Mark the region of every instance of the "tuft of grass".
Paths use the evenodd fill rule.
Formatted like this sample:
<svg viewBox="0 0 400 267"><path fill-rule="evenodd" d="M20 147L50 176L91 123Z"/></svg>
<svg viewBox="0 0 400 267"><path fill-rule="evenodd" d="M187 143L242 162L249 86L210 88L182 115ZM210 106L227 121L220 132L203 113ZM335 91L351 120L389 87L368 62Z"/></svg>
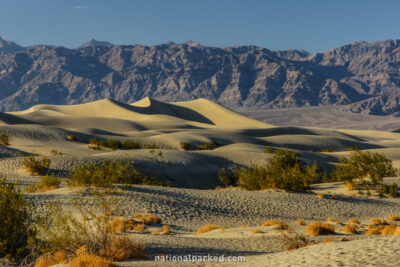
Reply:
<svg viewBox="0 0 400 267"><path fill-rule="evenodd" d="M185 150L190 150L191 146L188 142L183 142L183 141L179 143L179 146L182 150L187 151Z"/></svg>
<svg viewBox="0 0 400 267"><path fill-rule="evenodd" d="M386 222L386 220L377 218L371 218L370 220L371 224L379 225L387 223Z"/></svg>
<svg viewBox="0 0 400 267"><path fill-rule="evenodd" d="M324 194L320 193L319 194L318 192L317 197L322 199L323 198L325 197Z"/></svg>
<svg viewBox="0 0 400 267"><path fill-rule="evenodd" d="M360 224L360 223L356 218L352 218L348 220L347 223L350 224Z"/></svg>
<svg viewBox="0 0 400 267"><path fill-rule="evenodd" d="M134 218L138 220L143 222L148 225L149 224L153 223L158 224L160 224L162 220L158 217L153 215L149 215L147 216L140 214L134 214Z"/></svg>
<svg viewBox="0 0 400 267"><path fill-rule="evenodd" d="M76 142L77 140L77 136L73 134L71 134L67 136L67 139L70 141Z"/></svg>
<svg viewBox="0 0 400 267"><path fill-rule="evenodd" d="M163 225L162 230L163 233L166 234L170 234L171 233L171 229L169 225Z"/></svg>
<svg viewBox="0 0 400 267"><path fill-rule="evenodd" d="M390 216L386 219L389 221L400 221L400 216Z"/></svg>
<svg viewBox="0 0 400 267"><path fill-rule="evenodd" d="M327 220L327 222L331 223L340 224L342 223L340 221L335 219L331 217L328 217Z"/></svg>
<svg viewBox="0 0 400 267"><path fill-rule="evenodd" d="M330 224L326 223L318 222L313 222L315 223L311 223L307 226L306 231L307 234L312 236L327 235L334 234L335 232L335 227Z"/></svg>
<svg viewBox="0 0 400 267"><path fill-rule="evenodd" d="M99 252L100 256L108 258L119 261L128 259L133 258L146 258L146 253L145 246L141 243L133 243L131 239L126 236L119 236L113 239L112 239L106 247Z"/></svg>
<svg viewBox="0 0 400 267"><path fill-rule="evenodd" d="M395 225L388 225L384 226L384 227L381 232L381 235L394 235L399 227Z"/></svg>
<svg viewBox="0 0 400 267"><path fill-rule="evenodd" d="M223 229L226 227L210 224L208 224L203 226L198 229L197 230L197 234L201 234L217 229Z"/></svg>
<svg viewBox="0 0 400 267"><path fill-rule="evenodd" d="M285 230L289 228L289 227L285 222L277 220L269 220L265 222L262 225L262 227L271 226L275 226L275 228L273 229L280 230Z"/></svg>
<svg viewBox="0 0 400 267"><path fill-rule="evenodd" d="M43 192L59 188L59 187L61 183L61 178L56 177L54 174L49 175L47 174L46 176L42 176L40 182L39 187L39 191Z"/></svg>
<svg viewBox="0 0 400 267"><path fill-rule="evenodd" d="M137 232L145 232L145 225L143 224L136 224L133 226L133 230Z"/></svg>
<svg viewBox="0 0 400 267"><path fill-rule="evenodd" d="M251 232L251 234L255 234L264 233L259 229L253 229Z"/></svg>
<svg viewBox="0 0 400 267"><path fill-rule="evenodd" d="M322 242L322 244L326 244L334 241L335 239L333 237L329 236L325 238Z"/></svg>
<svg viewBox="0 0 400 267"><path fill-rule="evenodd" d="M47 267L58 264L63 264L67 263L66 255L65 251L61 251L58 251L53 254L46 254L39 257L35 262L34 267Z"/></svg>
<svg viewBox="0 0 400 267"><path fill-rule="evenodd" d="M384 227L383 225L368 225L367 227L367 231L363 234L366 235L381 235L382 231Z"/></svg>
<svg viewBox="0 0 400 267"><path fill-rule="evenodd" d="M350 182L348 182L347 184L346 182L346 187L348 191L351 191L355 189L355 187L354 183Z"/></svg>
<svg viewBox="0 0 400 267"><path fill-rule="evenodd" d="M117 233L125 233L126 231L126 224L127 224L125 219L123 218L111 218L108 226L109 228L109 230L112 234Z"/></svg>
<svg viewBox="0 0 400 267"><path fill-rule="evenodd" d="M313 244L315 243L311 240L310 240L303 235L295 233L294 235L284 234L283 233L280 239L280 245L282 250L290 251L291 250L297 249L308 246Z"/></svg>
<svg viewBox="0 0 400 267"><path fill-rule="evenodd" d="M304 219L298 219L296 222L296 224L300 226L304 226L306 222Z"/></svg>
<svg viewBox="0 0 400 267"><path fill-rule="evenodd" d="M349 234L356 234L356 227L353 225L345 225L342 230L342 232Z"/></svg>
<svg viewBox="0 0 400 267"><path fill-rule="evenodd" d="M92 254L81 254L83 255L79 255L72 259L70 263L69 262L69 267L117 267L117 265L113 264L111 260Z"/></svg>

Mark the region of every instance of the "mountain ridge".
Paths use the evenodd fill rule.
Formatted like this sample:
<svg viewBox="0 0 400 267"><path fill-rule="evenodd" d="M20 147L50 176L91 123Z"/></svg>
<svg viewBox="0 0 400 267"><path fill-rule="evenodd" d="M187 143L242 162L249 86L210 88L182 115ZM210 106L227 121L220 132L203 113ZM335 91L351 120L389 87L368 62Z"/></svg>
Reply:
<svg viewBox="0 0 400 267"><path fill-rule="evenodd" d="M171 42L152 46L136 45L104 46L89 46L82 49L70 49L62 47L36 46L13 52L0 53L0 111L12 111L24 109L37 104L75 104L88 102L104 98L110 98L127 103L132 103L147 96L162 101L172 102L205 98L231 108L243 107L260 108L282 108L316 106L349 105L350 111L379 115L400 115L400 40L386 40L375 42L357 42L332 49L323 53L312 54L302 50L271 50L255 46L235 46L223 48L205 46L191 41L185 43L177 44Z"/></svg>

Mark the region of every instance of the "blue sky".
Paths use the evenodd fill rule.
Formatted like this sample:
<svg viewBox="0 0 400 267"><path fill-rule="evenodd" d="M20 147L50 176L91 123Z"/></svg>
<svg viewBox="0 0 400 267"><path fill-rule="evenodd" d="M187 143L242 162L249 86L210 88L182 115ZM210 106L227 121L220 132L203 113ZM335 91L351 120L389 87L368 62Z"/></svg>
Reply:
<svg viewBox="0 0 400 267"><path fill-rule="evenodd" d="M115 44L142 44L149 45L172 41L178 43L192 40L205 45L221 47L250 44L272 49L304 49L311 52L323 51L356 41L372 41L388 39L400 39L400 0L241 0L72 0L0 0L0 36L8 40L13 40L21 45L46 44L60 45L72 48L77 47L91 38L110 41Z"/></svg>

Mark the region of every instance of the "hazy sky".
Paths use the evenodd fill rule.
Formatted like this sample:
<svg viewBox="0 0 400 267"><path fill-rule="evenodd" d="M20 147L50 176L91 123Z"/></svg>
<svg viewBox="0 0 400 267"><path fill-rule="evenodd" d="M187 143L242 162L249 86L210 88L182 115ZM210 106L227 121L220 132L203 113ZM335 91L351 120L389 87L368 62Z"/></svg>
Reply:
<svg viewBox="0 0 400 267"><path fill-rule="evenodd" d="M372 41L388 39L400 39L400 0L240 0L33 0L0 0L0 36L8 40L13 40L21 45L46 44L60 45L72 48L77 47L91 38L110 41L115 44L157 44L169 41L178 43L192 40L205 45L222 47L251 44L271 49L303 49L313 52L323 51L356 41Z"/></svg>

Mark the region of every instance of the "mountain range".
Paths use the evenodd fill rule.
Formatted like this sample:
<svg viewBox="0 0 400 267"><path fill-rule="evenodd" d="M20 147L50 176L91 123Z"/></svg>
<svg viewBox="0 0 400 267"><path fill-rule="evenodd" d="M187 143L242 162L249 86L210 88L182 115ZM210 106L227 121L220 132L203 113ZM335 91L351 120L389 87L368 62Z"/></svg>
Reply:
<svg viewBox="0 0 400 267"><path fill-rule="evenodd" d="M76 49L69 49L64 47L34 46L26 48L0 38L0 111L13 111L25 109L37 104L78 104L105 98L131 103L145 97L149 97L163 101L182 101L205 98L232 108L244 107L254 109L344 105L350 110L357 113L400 116L400 40L389 40L374 42L356 42L321 53L312 54L302 50L275 51L255 46L240 46L221 48L204 46L194 42L176 44L171 42L154 46L134 45L115 45L93 39Z"/></svg>

